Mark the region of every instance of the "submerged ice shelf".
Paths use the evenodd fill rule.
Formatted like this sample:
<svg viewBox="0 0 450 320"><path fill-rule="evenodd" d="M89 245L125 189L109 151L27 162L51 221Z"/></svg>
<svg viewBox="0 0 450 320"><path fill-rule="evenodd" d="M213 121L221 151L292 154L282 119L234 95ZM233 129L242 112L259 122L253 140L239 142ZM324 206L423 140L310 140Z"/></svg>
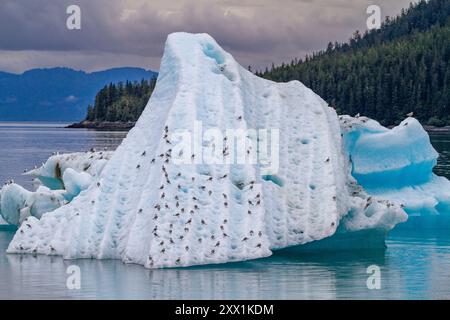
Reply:
<svg viewBox="0 0 450 320"><path fill-rule="evenodd" d="M63 164L54 160L34 173L55 189L62 176L67 202L56 210L43 214L28 214L8 248L8 253L38 253L63 256L67 258L114 258L129 263L138 263L150 268L185 266L246 260L268 256L275 250L313 243L337 234L341 238L347 234L383 234L407 219L402 203L371 187L372 173L402 170L396 164L401 155L394 157L387 167L377 167L377 160L365 167L364 156L370 158L370 150L365 151L363 133L377 134L388 131L372 122L364 123L359 119L339 119L335 112L318 96L298 81L280 84L259 78L243 68L207 34L174 33L168 37L155 90L139 121L109 160L91 172L76 161ZM270 173L259 163L201 162L204 150L176 149L183 132L196 132L200 120L204 131L215 128L224 133L229 130L274 129L279 131L277 165L271 157L270 166L277 169ZM213 135L201 144L227 158L232 143L231 139L215 139ZM433 165L431 149L422 153L411 145L411 157L424 165ZM22 199L5 200L2 195L1 206L24 209ZM173 160L184 155L190 159L190 163L178 163ZM359 131L345 124L345 120L354 123L361 122ZM262 150L249 147L246 153L260 155ZM248 140L257 140L249 133ZM419 133L416 142L423 142Z"/></svg>

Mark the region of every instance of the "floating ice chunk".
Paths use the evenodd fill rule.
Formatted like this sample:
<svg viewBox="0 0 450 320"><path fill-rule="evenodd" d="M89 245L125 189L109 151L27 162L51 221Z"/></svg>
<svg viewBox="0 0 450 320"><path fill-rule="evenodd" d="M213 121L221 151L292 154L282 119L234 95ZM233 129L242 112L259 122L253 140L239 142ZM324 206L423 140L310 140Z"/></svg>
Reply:
<svg viewBox="0 0 450 320"><path fill-rule="evenodd" d="M40 218L44 213L52 211L66 203L65 196L65 191L61 190L51 190L43 186L39 187L36 192L31 192L16 184L10 184L3 187L0 191L0 214L9 224L18 225L26 218L31 215Z"/></svg>
<svg viewBox="0 0 450 320"><path fill-rule="evenodd" d="M98 152L91 151L87 152L82 152L66 154L60 154L51 156L42 166L26 173L26 175L30 175L36 177L45 186L53 190L60 189L64 189L63 175L67 169L72 169L77 172L81 173L82 172L88 173L91 177L97 177L101 172L112 155L112 151L102 151Z"/></svg>
<svg viewBox="0 0 450 320"><path fill-rule="evenodd" d="M20 218L23 213L22 209L24 209L26 205L25 205L27 198L32 194L30 192L20 186L16 184L8 184L3 187L0 191L0 212L2 216L8 224L18 225L22 219Z"/></svg>
<svg viewBox="0 0 450 320"><path fill-rule="evenodd" d="M63 190L51 190L45 186L41 186L34 192L30 193L25 203L24 209L32 216L37 218L41 218L44 213L52 211L67 203L66 197L67 193Z"/></svg>
<svg viewBox="0 0 450 320"><path fill-rule="evenodd" d="M80 193L88 188L97 175L98 176L112 154L111 152L89 152L87 153L77 153L56 155L51 157L41 167L28 172L25 174L34 176L43 184L35 192L31 192L15 184L5 185L0 191L0 214L9 224L18 225L27 217L31 215L35 217L40 218L44 213L52 211L66 204Z"/></svg>
<svg viewBox="0 0 450 320"><path fill-rule="evenodd" d="M300 245L327 238L336 233L375 228L384 232L405 219L404 213L399 206L375 202L367 207L369 196L351 186L352 181L347 160L342 147L341 131L336 113L317 95L298 81L279 84L259 78L243 68L207 34L174 33L168 37L155 90L141 117L92 184L69 204L43 215L39 221L30 217L32 230L22 225L7 249L9 253L35 252L73 258L120 259L127 263L137 263L149 268L186 266L248 260L269 256L273 250ZM194 151L187 154L193 163L177 164L171 162L177 140L171 136L179 132L196 133L198 120L206 128L217 128L221 131L264 128L279 130L279 142L275 157L264 157L271 169L268 174L261 163L231 164L226 162L217 164L198 163L199 154ZM39 176L61 181L64 165L56 161L40 172ZM221 151L225 154L233 141L226 141ZM80 180L69 178L71 182Z"/></svg>
<svg viewBox="0 0 450 320"><path fill-rule="evenodd" d="M93 180L92 176L86 172L78 172L71 168L67 168L64 172L62 180L63 180L64 185L67 195L68 200L72 200L73 198L81 193L81 191L86 190L91 184Z"/></svg>
<svg viewBox="0 0 450 320"><path fill-rule="evenodd" d="M383 127L375 121L363 117L353 118L341 115L340 119L344 134L346 150L351 159L353 175L369 194L382 199L388 200L403 207L409 215L450 214L450 181L443 177L436 176L432 170L437 161L438 154L432 146L428 135L417 120L413 118L406 119L398 126L392 129L388 129Z"/></svg>

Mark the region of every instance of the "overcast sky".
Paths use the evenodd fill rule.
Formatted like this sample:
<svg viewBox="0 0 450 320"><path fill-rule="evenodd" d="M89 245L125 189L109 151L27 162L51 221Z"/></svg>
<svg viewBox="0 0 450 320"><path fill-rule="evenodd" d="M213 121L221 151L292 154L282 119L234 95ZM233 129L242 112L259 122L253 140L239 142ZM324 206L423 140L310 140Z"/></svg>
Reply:
<svg viewBox="0 0 450 320"><path fill-rule="evenodd" d="M381 7L383 17L397 15L403 7L408 7L411 0L213 0L14 0L0 0L0 70L19 73L32 68L63 66L90 71L122 66L136 66L148 69L158 70L165 40L168 34L176 31L205 32L210 34L244 66L250 65L259 68L304 56L307 53L325 48L329 41L346 41L357 28L364 32L367 18L366 9L372 3ZM81 7L81 30L68 30L66 26L66 8L73 3Z"/></svg>

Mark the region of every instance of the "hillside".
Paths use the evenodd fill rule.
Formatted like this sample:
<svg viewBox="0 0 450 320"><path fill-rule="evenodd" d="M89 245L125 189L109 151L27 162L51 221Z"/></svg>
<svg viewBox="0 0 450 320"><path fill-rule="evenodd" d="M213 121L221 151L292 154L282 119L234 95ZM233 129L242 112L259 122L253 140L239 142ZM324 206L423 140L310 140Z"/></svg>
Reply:
<svg viewBox="0 0 450 320"><path fill-rule="evenodd" d="M0 72L0 121L78 121L86 117L86 109L88 105L93 103L96 93L107 84L129 81L139 81L156 77L155 72L137 68L118 68L97 72L88 73L67 68L52 68L50 69L35 69L19 74Z"/></svg>
<svg viewBox="0 0 450 320"><path fill-rule="evenodd" d="M318 52L303 59L297 59L257 74L267 79L283 82L293 80L299 80L312 89L341 113L353 115L360 113L378 120L385 125L396 124L404 118L407 113L414 111L416 117L423 122L432 125L441 126L450 124L450 22L450 0L445 0L421 1L404 11L396 18L387 18L380 30L374 30L361 35L357 30L348 43L330 43L326 50Z"/></svg>

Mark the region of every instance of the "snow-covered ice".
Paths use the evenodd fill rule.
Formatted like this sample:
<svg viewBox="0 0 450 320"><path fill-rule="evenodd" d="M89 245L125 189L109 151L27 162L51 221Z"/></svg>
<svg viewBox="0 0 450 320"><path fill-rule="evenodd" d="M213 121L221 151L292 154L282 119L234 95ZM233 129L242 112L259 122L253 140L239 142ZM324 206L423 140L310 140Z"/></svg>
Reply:
<svg viewBox="0 0 450 320"><path fill-rule="evenodd" d="M8 249L8 253L39 253L74 258L120 259L127 263L138 263L150 268L185 266L248 260L269 256L272 250L296 246L327 238L333 235L375 229L384 233L407 218L400 205L380 197L368 195L350 175L350 162L344 149L339 120L335 112L317 95L298 81L280 84L259 78L243 68L207 34L174 33L168 37L156 88L142 116L102 170L84 167L68 169L62 165L53 164L34 173L51 189L61 182L60 176L68 191L78 195L69 203L38 218L32 215L20 227ZM237 164L203 163L197 161L203 156L194 150L191 164L177 164L172 160L183 152L175 153L177 132L194 132L199 120L205 130L217 128L223 132L234 129L274 129L279 131L278 170L267 174L260 163ZM212 144L226 155L233 142L226 139ZM21 201L27 198L26 193L18 190L15 196ZM70 184L63 181L69 176Z"/></svg>
<svg viewBox="0 0 450 320"><path fill-rule="evenodd" d="M18 185L13 183L9 183L2 187L0 191L0 215L6 222L13 225L18 225L31 215L39 219L43 214L54 210L68 203L91 185L93 181L101 172L103 168L112 155L112 152L102 151L98 152L90 151L90 152L66 154L62 155L53 155L40 167L24 173L34 177L39 186L35 192L29 191Z"/></svg>

